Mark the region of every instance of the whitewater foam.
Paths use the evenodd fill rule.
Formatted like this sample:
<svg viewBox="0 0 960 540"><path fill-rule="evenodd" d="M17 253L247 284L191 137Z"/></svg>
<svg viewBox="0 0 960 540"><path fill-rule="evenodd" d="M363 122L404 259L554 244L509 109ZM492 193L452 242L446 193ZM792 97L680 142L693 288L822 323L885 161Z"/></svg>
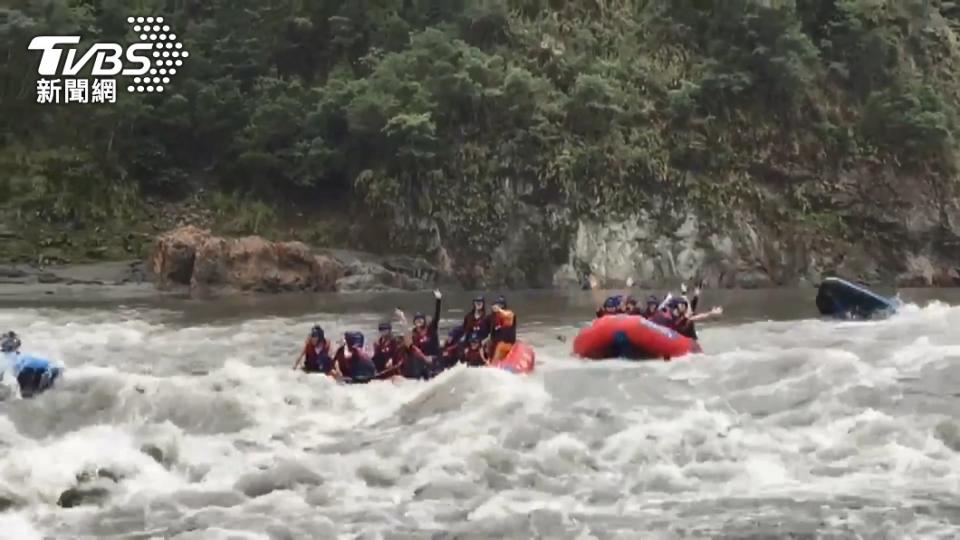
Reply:
<svg viewBox="0 0 960 540"><path fill-rule="evenodd" d="M538 371L530 376L458 367L429 382L399 381L350 387L290 370L306 329L318 319L332 335L348 326L375 328L375 315L268 318L185 326L170 311L39 309L0 310L0 327L17 328L30 352L64 361L69 371L56 389L35 399L0 402L0 519L0 538L127 536L176 538L451 537L635 538L638 530L651 538L758 535L828 537L949 538L960 533L955 497L960 490L960 390L960 336L951 331L960 321L959 309L935 302L925 307L908 305L892 319L878 322L762 321L701 329L706 353L667 363L585 362L569 357L572 326L527 325L523 338L538 348ZM61 509L66 493L77 506Z"/></svg>

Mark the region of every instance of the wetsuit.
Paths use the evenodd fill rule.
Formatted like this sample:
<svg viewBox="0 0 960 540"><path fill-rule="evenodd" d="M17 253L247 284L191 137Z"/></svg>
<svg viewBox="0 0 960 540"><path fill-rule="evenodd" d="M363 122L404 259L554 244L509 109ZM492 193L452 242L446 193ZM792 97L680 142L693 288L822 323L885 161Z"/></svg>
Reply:
<svg viewBox="0 0 960 540"><path fill-rule="evenodd" d="M335 353L334 360L344 378L361 381L372 379L376 373L376 369L371 359L360 349L351 346L351 356L349 359L344 356L344 346L340 346Z"/></svg>
<svg viewBox="0 0 960 540"><path fill-rule="evenodd" d="M329 373L333 367L333 361L330 356L329 351L329 343L325 340L320 340L315 347L309 340L305 345L303 370L308 373Z"/></svg>

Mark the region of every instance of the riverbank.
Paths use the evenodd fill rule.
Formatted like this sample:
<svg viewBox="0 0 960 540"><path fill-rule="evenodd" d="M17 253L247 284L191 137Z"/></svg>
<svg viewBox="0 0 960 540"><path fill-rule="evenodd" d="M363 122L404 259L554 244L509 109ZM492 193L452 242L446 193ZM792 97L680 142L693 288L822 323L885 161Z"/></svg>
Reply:
<svg viewBox="0 0 960 540"><path fill-rule="evenodd" d="M503 282L481 287L457 274L449 265L442 267L423 258L404 255L381 255L355 250L314 247L300 241L273 241L259 236L223 237L208 230L190 225L175 228L156 237L146 259L77 264L41 265L12 264L0 265L0 296L101 294L106 298L174 295L198 299L250 294L296 292L328 293L421 291L440 287L446 290L483 289L525 289L529 286L504 286ZM730 249L733 272L717 271L717 257L704 257L703 248L682 239L696 233L696 223L687 222L682 226L678 244L664 248L663 238L647 261L632 261L626 236L644 237L643 232L620 225L604 236L578 237L572 249L594 254L601 262L615 256L617 265L595 265L600 275L593 274L591 264L578 275L565 274L570 265L557 267L552 284L533 288L560 290L614 290L619 289L670 290L680 282L702 282L711 289L760 289L782 287L816 287L821 275L837 275L878 288L955 285L958 273L937 273L928 260L910 261L914 271L899 274L895 279L876 279L886 273L876 267L868 268L855 255L841 257L843 272L824 274L813 272L774 282L767 270L740 270L744 255ZM609 243L619 244L619 249L609 249ZM662 266L643 264L658 260ZM724 242L714 241L714 251Z"/></svg>

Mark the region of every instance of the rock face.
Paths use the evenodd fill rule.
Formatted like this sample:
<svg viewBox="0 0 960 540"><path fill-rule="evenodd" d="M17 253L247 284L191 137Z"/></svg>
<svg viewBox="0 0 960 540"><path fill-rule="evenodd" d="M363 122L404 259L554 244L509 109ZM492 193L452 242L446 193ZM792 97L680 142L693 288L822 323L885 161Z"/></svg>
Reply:
<svg viewBox="0 0 960 540"><path fill-rule="evenodd" d="M439 272L424 260L410 257L387 257L382 259L344 251L315 251L302 242L271 242L260 237L226 238L215 236L207 230L186 226L162 234L155 243L150 262L157 286L163 290L178 286L188 286L192 295L200 296L229 290L259 292L388 290L403 289L414 290L430 287L438 278Z"/></svg>
<svg viewBox="0 0 960 540"><path fill-rule="evenodd" d="M198 295L216 287L250 291L354 291L417 290L452 284L475 288L623 288L628 281L642 288L673 287L678 281L703 282L709 287L752 288L817 284L825 274L871 283L886 282L908 287L960 286L960 206L919 189L890 193L890 200L869 200L869 194L839 193L824 214L845 224L835 231L798 220L773 223L743 209L723 224L712 220L694 208L656 203L649 208L670 208L656 213L641 209L631 215L603 220L577 218L568 207L544 202L534 204L517 195L499 200L504 220L493 247L478 255L464 255L463 241L444 237L444 221L421 217L396 223L396 229L423 232L406 236L425 239L410 249L430 256L431 262L415 257L382 257L342 250L314 251L300 242L272 243L258 237L225 239L193 227L183 227L158 238L151 262L159 286L187 285Z"/></svg>
<svg viewBox="0 0 960 540"><path fill-rule="evenodd" d="M724 234L705 230L698 215L688 211L675 226L665 226L644 212L627 219L603 223L582 220L578 222L574 239L570 248L568 262L558 268L554 275L554 285L611 288L623 288L629 280L641 287L654 288L679 281L704 281L708 286L754 288L819 280L819 270L806 255L806 246L799 240L791 249L745 220L739 229Z"/></svg>

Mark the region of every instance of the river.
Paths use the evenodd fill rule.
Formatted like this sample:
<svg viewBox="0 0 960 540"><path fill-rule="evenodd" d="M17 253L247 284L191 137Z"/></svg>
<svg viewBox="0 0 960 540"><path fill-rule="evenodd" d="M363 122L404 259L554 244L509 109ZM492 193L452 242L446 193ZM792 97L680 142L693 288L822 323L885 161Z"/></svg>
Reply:
<svg viewBox="0 0 960 540"><path fill-rule="evenodd" d="M960 314L960 293L948 290L900 291L907 305L899 315L882 322L835 322L816 319L813 289L756 291L706 291L702 307L723 303L726 317L699 329L705 354L670 362L585 362L570 356L570 341L603 296L600 292L511 292L507 297L520 318L521 338L536 347L538 366L533 376L518 376L497 370L456 368L431 381L346 386L289 369L312 323L322 323L329 336L354 327L373 336L377 321L396 307L430 312L430 293L247 297L205 302L168 297L0 296L0 330L16 329L24 339L24 351L62 360L69 370L57 388L35 399L0 401L0 539L169 538L179 539L422 538L955 538L960 536ZM98 488L99 502L62 509L57 500L77 485ZM446 296L442 328L461 318L471 296L464 293Z"/></svg>

